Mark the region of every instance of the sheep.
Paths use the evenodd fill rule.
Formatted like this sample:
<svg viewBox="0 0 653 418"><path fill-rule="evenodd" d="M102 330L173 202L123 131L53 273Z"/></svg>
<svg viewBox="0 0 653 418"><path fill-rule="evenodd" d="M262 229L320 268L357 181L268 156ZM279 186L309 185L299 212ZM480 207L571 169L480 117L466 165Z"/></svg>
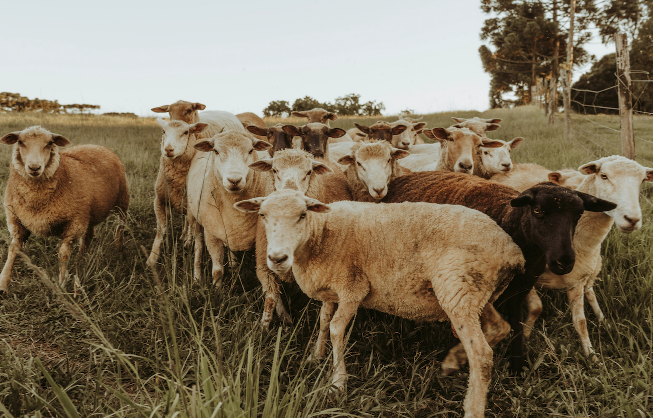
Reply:
<svg viewBox="0 0 653 418"><path fill-rule="evenodd" d="M338 160L338 164L347 166L345 173L353 199L360 202L375 202L386 196L388 183L395 178L411 172L398 164L398 160L411 154L407 151L395 148L385 141L356 144L352 149L350 154L344 156Z"/></svg>
<svg viewBox="0 0 653 418"><path fill-rule="evenodd" d="M522 307L525 298L547 265L556 274L566 274L573 270L575 256L572 240L572 232L583 211L600 212L615 209L615 204L584 193L561 187L552 183L541 183L521 193L514 189L488 180L459 173L439 172L411 173L397 178L388 185L388 192L382 202L395 203L408 201L463 205L480 211L488 215L509 234L522 251L526 260L526 270L524 274L516 276L498 300L496 305L505 304L510 324L515 333L511 348L512 354L511 369L519 372L524 364L523 352ZM465 360L461 348L457 347L451 351L445 360L445 370L452 372L459 369L461 363ZM510 330L498 325L494 330L503 334L494 336L490 339L496 343ZM475 236L478 229L469 230L469 236Z"/></svg>
<svg viewBox="0 0 653 418"><path fill-rule="evenodd" d="M168 123L158 117L157 122L163 130L162 136L160 165L155 187L154 207L157 225L157 230L152 249L146 264L152 269L156 265L161 249L162 242L167 228L167 217L166 208L168 203L175 212L184 214L186 212L185 193L187 174L196 151L194 146L200 139L209 138L224 130L245 131L239 120L232 113L221 111L205 111L196 118L202 121L189 123L179 120L172 120ZM190 244L191 235L189 230L193 227L186 220L182 234L186 247Z"/></svg>
<svg viewBox="0 0 653 418"><path fill-rule="evenodd" d="M460 128L467 128L471 130L479 136L484 137L486 132L500 129L501 126L498 124L502 122L502 119L484 119L477 117L472 118L468 119L452 117L452 118L456 123L451 127Z"/></svg>
<svg viewBox="0 0 653 418"><path fill-rule="evenodd" d="M465 417L483 417L493 362L493 352L483 336L479 316L486 305L499 295L514 275L523 271L524 261L518 246L486 215L460 206L411 203L388 205L354 202L338 202L326 205L295 190L282 190L265 197L237 202L235 208L250 213L258 213L264 223L267 237L267 266L280 276L291 271L297 283L306 295L323 303L320 313L320 326L313 358L318 360L324 356L329 331L333 347L334 371L331 381L336 391L344 391L347 379L344 340L346 327L361 306L418 321L450 321L470 355L470 373L467 394L464 401ZM470 241L467 231L479 230Z"/></svg>
<svg viewBox="0 0 653 418"><path fill-rule="evenodd" d="M177 120L182 121L188 124L191 124L200 122L198 111L206 108L205 104L188 102L186 101L180 100L170 105L166 105L153 108L151 110L156 113L169 113L171 120Z"/></svg>
<svg viewBox="0 0 653 418"><path fill-rule="evenodd" d="M301 138L301 148L318 158L322 158L329 161L329 141L333 138L339 138L347 134L342 128L331 128L321 123L309 123L298 128L292 125L286 125L282 127L283 131L292 136Z"/></svg>
<svg viewBox="0 0 653 418"><path fill-rule="evenodd" d="M412 122L412 118L400 118L399 120L389 123L393 128L397 126L407 126L406 130L398 135L394 135L392 141L392 147L410 151L413 145L418 144L424 144L424 141L419 136L419 135L427 124L426 122L417 122L419 121Z"/></svg>
<svg viewBox="0 0 653 418"><path fill-rule="evenodd" d="M500 147L491 148L485 147L480 147L481 160L486 169L488 174L487 178L491 178L495 174L506 173L512 171L513 165L510 155L510 152L518 146L525 140L521 137L517 137L509 142L499 140L495 140L503 143L504 145Z"/></svg>
<svg viewBox="0 0 653 418"><path fill-rule="evenodd" d="M400 165L413 171L451 171L467 173L482 177L488 176L487 171L482 161L478 148L482 146L489 148L502 147L505 143L479 136L467 128L460 129L456 128L434 128L430 130L424 130L424 134L431 139L440 141L440 147L432 144L418 145L417 153L401 160ZM421 148L429 149L429 152L420 152Z"/></svg>
<svg viewBox="0 0 653 418"><path fill-rule="evenodd" d="M329 120L336 120L338 116L334 113L320 108L315 108L308 111L296 111L292 112L292 115L297 117L306 118L308 119L308 123L320 123L325 125L330 128ZM337 137L329 137L329 143L352 142L354 138L350 137L345 131L345 135Z"/></svg>
<svg viewBox="0 0 653 418"><path fill-rule="evenodd" d="M588 333L584 310L585 293L598 319L602 320L603 316L592 287L601 268L601 245L614 223L620 231L628 234L640 229L642 222L642 214L639 202L640 185L645 181L653 182L653 168L644 167L636 162L622 156L609 156L583 165L578 170L586 176L576 190L617 203L616 209L604 212L595 213L587 212L582 215L574 232L573 242L576 253L576 262L572 271L560 276L547 269L537 280L536 289L565 290L570 304L574 326L580 337L583 350L586 357L593 356L593 349ZM528 337L533 326L541 311L541 303L536 291L532 290L528 298L529 314L527 320L524 335Z"/></svg>
<svg viewBox="0 0 653 418"><path fill-rule="evenodd" d="M223 258L225 245L231 251L245 251L253 247L256 235L257 216L240 213L233 208L233 203L244 198L263 196L266 192L267 178L256 171L250 169L248 165L258 160L258 154L254 151L262 151L272 146L268 142L259 140L248 132L234 130L215 135L209 139L197 142L194 147L201 152L193 157L187 177L187 189L188 215L193 225L196 221L194 275L195 280L200 280L201 274L202 234L212 260L212 280L216 288L220 286L223 273Z"/></svg>
<svg viewBox="0 0 653 418"><path fill-rule="evenodd" d="M257 127L265 129L266 125L263 119L262 119L257 115L251 112L244 112L246 113L235 114L236 118L240 121L245 129L248 129L249 126ZM259 136L254 134L258 139L266 141L266 135Z"/></svg>
<svg viewBox="0 0 653 418"><path fill-rule="evenodd" d="M94 235L94 227L105 220L113 212L118 212L122 221L115 233L115 242L119 249L122 244L124 224L126 220L130 197L125 171L122 163L115 153L105 147L94 145L79 145L60 151L60 147L70 146L70 141L63 136L50 132L39 126L33 126L20 131L9 133L0 138L1 143L13 146L10 173L5 191L4 207L11 240L7 260L0 276L0 293L7 292L16 255L31 233L41 236L59 236L62 240L59 250L60 269L59 280L62 287L67 276L67 264L69 260L73 241L80 240L80 255L88 248Z"/></svg>
<svg viewBox="0 0 653 418"><path fill-rule="evenodd" d="M346 200L352 200L346 178L334 162L314 160L312 155L302 150L287 149L275 153L275 158L260 160L250 165L253 170L269 172L272 180L269 193L277 190L288 189L298 190L308 197L329 203ZM266 301L261 323L263 328L268 330L272 317L272 308L276 306L280 318L287 324L291 324L291 319L279 297L280 283L266 265L266 252L267 242L264 225L260 222L257 227L256 248L256 272L266 296ZM291 279L282 278L287 281Z"/></svg>
<svg viewBox="0 0 653 418"><path fill-rule="evenodd" d="M268 149L269 156L273 157L276 152L285 149L294 148L293 144L294 136L286 133L283 129L284 124L280 123L268 128L263 128L250 125L246 129L260 139L263 139L272 144L272 148Z"/></svg>
<svg viewBox="0 0 653 418"><path fill-rule="evenodd" d="M346 132L354 142L359 142L367 135L364 133L359 129L355 127L354 128L348 129Z"/></svg>
<svg viewBox="0 0 653 418"><path fill-rule="evenodd" d="M551 181L562 186L574 189L579 186L585 176L576 170L564 169L557 172L553 172L540 165L529 163L522 163L518 164L514 164L512 170L508 172L495 174L489 178L493 181L511 187L519 191L523 191L543 181Z"/></svg>
<svg viewBox="0 0 653 418"><path fill-rule="evenodd" d="M408 123L402 124L398 124L394 126L387 122L383 121L377 121L376 123L370 126L361 125L355 122L355 125L365 136L358 136L356 140L359 141L386 141L390 143L395 147L399 148L393 141L394 137L398 136L408 129Z"/></svg>

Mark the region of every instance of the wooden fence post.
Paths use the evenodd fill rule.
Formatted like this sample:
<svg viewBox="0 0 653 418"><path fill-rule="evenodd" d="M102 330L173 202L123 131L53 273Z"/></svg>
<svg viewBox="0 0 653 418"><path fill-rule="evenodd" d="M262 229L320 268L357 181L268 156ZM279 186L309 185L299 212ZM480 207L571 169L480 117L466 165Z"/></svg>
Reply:
<svg viewBox="0 0 653 418"><path fill-rule="evenodd" d="M621 130L622 154L628 158L635 159L635 148L633 124L632 94L631 87L630 66L628 46L627 35L623 33L619 33L615 36L616 52L617 76L619 103L619 107Z"/></svg>
<svg viewBox="0 0 653 418"><path fill-rule="evenodd" d="M563 83L566 129L566 136L567 140L570 140L572 135L571 114L571 85L572 79L573 57L573 47L574 25L575 12L576 4L576 0L571 0L570 7L570 16L569 37L567 45L567 54L566 71L563 77L564 79Z"/></svg>

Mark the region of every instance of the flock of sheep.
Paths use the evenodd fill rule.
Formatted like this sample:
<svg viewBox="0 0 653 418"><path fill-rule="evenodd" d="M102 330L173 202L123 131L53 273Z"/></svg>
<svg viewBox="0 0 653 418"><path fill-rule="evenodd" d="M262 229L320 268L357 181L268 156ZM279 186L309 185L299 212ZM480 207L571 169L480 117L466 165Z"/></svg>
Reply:
<svg viewBox="0 0 653 418"><path fill-rule="evenodd" d="M156 236L147 264L156 269L170 208L186 215L183 233L185 245L194 248L194 278L201 279L201 256L205 243L212 260L212 283L219 285L223 276L225 249L230 264L237 263L231 252L256 249L256 272L266 296L261 323L267 329L275 312L287 324L292 320L280 298L280 280L293 281L310 297L321 301L319 333L312 358L323 359L330 333L334 357L333 389L345 390L344 338L346 327L360 306L419 321L449 321L461 344L451 349L441 366L448 375L469 361L470 375L464 407L466 417L483 417L493 362L492 347L513 331L516 335L511 344L511 368L518 371L524 366L523 337L528 337L543 306L534 288L566 290L574 323L586 356L593 356L584 313L585 296L600 320L603 316L592 287L601 267L600 246L614 223L621 232L630 233L641 228L640 184L653 181L653 169L617 155L586 163L578 169L553 172L533 164L512 164L509 152L523 142L523 137L507 142L486 138L486 132L499 129L501 119L457 119L452 127L425 129L426 123L407 118L344 130L328 126L337 116L320 108L294 114L309 119L302 127L279 124L268 128L254 113L235 115L222 111L206 111L203 104L181 101L151 110L169 114L171 121L157 120L162 129L160 169L155 187ZM12 241L0 280L0 292L7 291L16 254L30 234L60 236L60 282L65 282L72 243L78 239L82 253L93 237L93 228L115 210L125 221L130 199L124 168L117 155L103 147L87 144L59 150L71 143L65 138L37 126L4 135L0 142L14 146L4 205ZM123 225L117 227L115 243L121 246ZM438 143L424 144L420 132ZM524 301L528 307L528 318L521 317ZM494 306L505 308L503 319Z"/></svg>

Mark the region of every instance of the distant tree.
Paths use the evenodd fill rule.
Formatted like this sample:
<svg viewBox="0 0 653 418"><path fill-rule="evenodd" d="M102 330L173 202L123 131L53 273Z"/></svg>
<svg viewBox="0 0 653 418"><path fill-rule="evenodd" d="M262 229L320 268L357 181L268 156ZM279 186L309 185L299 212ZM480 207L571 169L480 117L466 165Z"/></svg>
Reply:
<svg viewBox="0 0 653 418"><path fill-rule="evenodd" d="M367 101L363 106L362 111L362 115L369 116L382 116L382 112L385 108L383 102Z"/></svg>
<svg viewBox="0 0 653 418"><path fill-rule="evenodd" d="M335 100L335 105L336 111L338 115L349 116L356 116L360 115L362 110L363 106L360 102L360 94L352 94L354 93L345 96L339 97Z"/></svg>
<svg viewBox="0 0 653 418"><path fill-rule="evenodd" d="M100 109L99 105L82 104L62 105L57 102L59 101L53 101L35 98L36 99L30 99L17 93L2 92L0 95L0 109L9 112L33 112L56 113L67 113L67 109L76 110L83 113L84 111L92 109Z"/></svg>
<svg viewBox="0 0 653 418"><path fill-rule="evenodd" d="M264 116L269 117L281 117L290 115L291 109L288 101L282 101L272 101L263 111Z"/></svg>
<svg viewBox="0 0 653 418"><path fill-rule="evenodd" d="M595 25L599 28L599 33L604 44L614 43L614 35L619 32L623 32L629 34L630 39L636 38L640 29L642 24L648 20L653 3L651 0L609 0L604 3L604 7L596 15L594 21Z"/></svg>
<svg viewBox="0 0 653 418"><path fill-rule="evenodd" d="M399 112L399 115L403 117L406 116L406 117L410 117L411 115L415 114L415 111L412 109L407 108Z"/></svg>
<svg viewBox="0 0 653 418"><path fill-rule="evenodd" d="M610 114L619 112L610 110L604 108L618 108L618 97L616 89L607 90L597 94L592 92L607 89L616 85L616 54L612 53L606 55L592 65L589 71L581 76L577 82L572 85L572 108L578 112L591 114L602 113ZM577 91L579 90L590 90L588 91Z"/></svg>
<svg viewBox="0 0 653 418"><path fill-rule="evenodd" d="M322 103L315 99L309 96L306 96L303 98L296 99L292 106L292 111L307 111L316 108L322 108L329 111L334 112L336 111L335 106L327 102L326 103Z"/></svg>

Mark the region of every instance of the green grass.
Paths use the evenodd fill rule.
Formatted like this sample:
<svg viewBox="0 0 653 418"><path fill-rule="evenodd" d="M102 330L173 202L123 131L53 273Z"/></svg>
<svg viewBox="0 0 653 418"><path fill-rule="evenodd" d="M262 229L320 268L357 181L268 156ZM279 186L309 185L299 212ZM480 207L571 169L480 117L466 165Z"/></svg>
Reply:
<svg viewBox="0 0 653 418"><path fill-rule="evenodd" d="M116 217L98 227L89 254L71 259L70 274L80 279L84 291L76 301L18 259L8 295L0 303L0 415L14 416L151 417L280 417L345 416L394 417L461 416L468 373L446 378L440 375L440 360L454 341L449 324L421 324L361 309L349 331L347 362L350 377L347 394L334 399L327 396L332 359L314 365L306 360L314 339L319 307L291 284L284 287L294 322L293 328L285 329L276 321L268 333L258 327L263 302L251 252L240 254L242 265L238 271L229 272L220 291L192 282L192 255L178 243L181 217L173 217L174 232L167 235L158 278L145 268L141 244L149 250L156 231L153 207L154 183L158 167L160 129L153 120L86 116L0 115L0 134L39 124L70 139L74 144L97 143L115 150L125 164L131 189L130 216L124 251L118 254L110 244ZM590 336L602 362L596 365L584 359L564 295L553 291L544 295L544 312L527 346L529 372L511 377L503 360L507 344L498 345L488 401L487 416L645 417L653 415L653 206L642 198L644 228L631 236L612 231L604 244L604 267L595 290L607 319L601 325L587 308ZM566 142L561 119L551 128L537 108L487 111L482 116L503 118L502 128L489 136L500 139L524 136L527 141L512 154L515 162L535 162L553 169L578 166L606 153L588 138L612 152L618 152L619 135L575 116L575 140ZM56 277L58 239L31 237L23 251L50 277ZM451 116L472 117L479 112L451 112L426 115L427 127L450 126ZM640 116L635 119L637 138L653 139L653 119ZM0 147L0 181L3 189L9 172L10 146ZM350 129L355 121L370 124L380 118L341 118L331 125ZM638 141L637 155L653 161L653 144ZM591 120L618 129L618 118L594 115ZM0 259L6 259L8 233L1 229ZM653 187L647 186L643 194L653 201ZM209 276L210 262L205 258L205 277Z"/></svg>

